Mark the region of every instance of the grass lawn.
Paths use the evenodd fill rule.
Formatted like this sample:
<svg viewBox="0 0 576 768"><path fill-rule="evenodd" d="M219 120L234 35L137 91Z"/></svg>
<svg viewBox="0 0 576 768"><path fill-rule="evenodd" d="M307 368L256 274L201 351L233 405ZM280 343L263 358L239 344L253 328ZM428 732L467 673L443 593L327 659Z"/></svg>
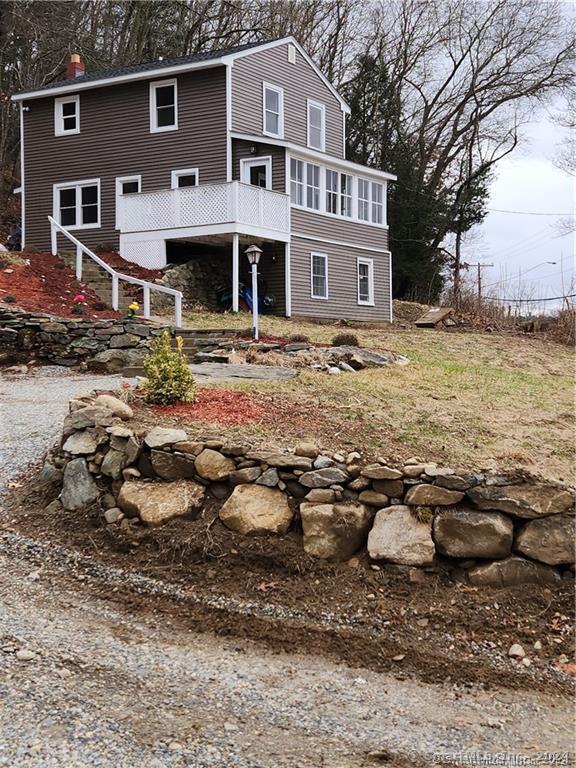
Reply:
<svg viewBox="0 0 576 768"><path fill-rule="evenodd" d="M456 468L525 467L546 476L574 482L574 413L573 350L534 337L414 329L404 330L393 327L382 329L352 328L364 347L395 351L410 357L410 365L368 370L337 376L305 370L296 378L282 383L249 382L229 386L270 395L279 410L275 436L287 441L306 436L315 437L326 447L358 446L370 454L398 461L414 456L443 462ZM323 325L263 316L261 333L276 336L304 333L314 342L326 342L343 329L334 325ZM251 323L247 315L201 313L188 316L186 326L199 328L245 328ZM270 435L270 427L260 427L264 437Z"/></svg>

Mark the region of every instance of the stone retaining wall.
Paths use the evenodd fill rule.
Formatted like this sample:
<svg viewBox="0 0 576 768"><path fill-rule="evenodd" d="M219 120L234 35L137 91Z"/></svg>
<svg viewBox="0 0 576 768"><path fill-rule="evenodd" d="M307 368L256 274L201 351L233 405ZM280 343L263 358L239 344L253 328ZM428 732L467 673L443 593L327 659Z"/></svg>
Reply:
<svg viewBox="0 0 576 768"><path fill-rule="evenodd" d="M292 451L262 451L249 445L216 439L191 440L184 430L158 426L144 432L132 423L132 409L110 394L71 400L61 443L49 457L43 473L61 488L59 499L51 504L73 510L100 503L105 523L158 526L176 518L198 515L206 501L218 501L220 522L240 535L283 535L291 528L301 533L303 549L312 556L332 560L347 560L366 546L371 560L403 566L431 569L447 568L474 585L505 585L528 582L553 584L574 568L574 490L521 473L463 472L412 459L397 467L383 461L367 463L359 452L327 453L310 441L299 442Z"/></svg>
<svg viewBox="0 0 576 768"><path fill-rule="evenodd" d="M164 329L141 320L99 320L56 318L46 314L25 312L0 307L0 350L16 357L24 355L57 365L74 366L85 362L92 370L115 372L127 367L139 367L153 337L162 333Z"/></svg>

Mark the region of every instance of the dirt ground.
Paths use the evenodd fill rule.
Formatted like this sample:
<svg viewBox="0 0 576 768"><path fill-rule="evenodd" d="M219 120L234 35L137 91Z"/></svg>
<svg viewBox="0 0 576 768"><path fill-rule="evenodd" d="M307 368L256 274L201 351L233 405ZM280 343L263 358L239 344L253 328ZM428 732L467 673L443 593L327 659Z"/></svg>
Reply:
<svg viewBox="0 0 576 768"><path fill-rule="evenodd" d="M573 630L572 579L567 579L554 588L533 586L494 590L476 588L457 583L441 567L428 574L416 569L370 564L365 553L344 564L327 564L304 554L298 525L285 537L249 538L231 532L219 522L215 500L198 518L174 521L156 530L135 524L105 525L101 510L49 513L41 510L46 499L32 495L26 482L6 509L3 527L45 542L62 543L90 560L156 579L185 591L189 599L174 604L170 599L164 608L175 622L194 620L194 630L257 640L273 648L316 654L381 672L392 670L434 683L450 681L568 693L571 689ZM506 656L511 644L522 643L532 663L527 668ZM533 649L536 640L543 644L540 652Z"/></svg>

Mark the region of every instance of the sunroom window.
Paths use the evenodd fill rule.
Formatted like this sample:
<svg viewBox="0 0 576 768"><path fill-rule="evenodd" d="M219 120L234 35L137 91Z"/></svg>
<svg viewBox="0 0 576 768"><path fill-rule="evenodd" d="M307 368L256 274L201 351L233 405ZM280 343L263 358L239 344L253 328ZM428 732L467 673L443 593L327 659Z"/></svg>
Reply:
<svg viewBox="0 0 576 768"><path fill-rule="evenodd" d="M304 162L295 158L290 158L290 191L292 204L303 206L304 202Z"/></svg>
<svg viewBox="0 0 576 768"><path fill-rule="evenodd" d="M338 200L339 196L338 189L338 172L328 169L326 171L326 209L327 213L338 214Z"/></svg>
<svg viewBox="0 0 576 768"><path fill-rule="evenodd" d="M363 179L358 179L358 219L365 221L369 221L370 217L370 182Z"/></svg>
<svg viewBox="0 0 576 768"><path fill-rule="evenodd" d="M383 224L383 185L379 183L373 182L372 185L372 222L378 224Z"/></svg>
<svg viewBox="0 0 576 768"><path fill-rule="evenodd" d="M353 178L351 175L341 173L340 177L341 199L341 206L340 211L342 216L351 217L352 215L352 200Z"/></svg>
<svg viewBox="0 0 576 768"><path fill-rule="evenodd" d="M316 165L308 163L306 167L307 171L307 185L306 189L307 199L307 207L318 211L320 207L320 167Z"/></svg>

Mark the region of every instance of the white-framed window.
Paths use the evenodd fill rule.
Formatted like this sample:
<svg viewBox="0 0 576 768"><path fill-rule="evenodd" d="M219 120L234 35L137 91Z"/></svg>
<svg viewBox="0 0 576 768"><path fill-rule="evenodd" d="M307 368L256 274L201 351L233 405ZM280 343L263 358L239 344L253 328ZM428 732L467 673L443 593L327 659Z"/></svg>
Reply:
<svg viewBox="0 0 576 768"><path fill-rule="evenodd" d="M370 221L370 182L364 179L360 178L358 180L358 219L365 221Z"/></svg>
<svg viewBox="0 0 576 768"><path fill-rule="evenodd" d="M121 200L122 196L141 192L141 175L132 175L134 176L116 177L115 181L116 203L116 229L121 229L121 219L122 215Z"/></svg>
<svg viewBox="0 0 576 768"><path fill-rule="evenodd" d="M53 215L56 221L68 229L87 229L100 227L100 178L63 183L53 185Z"/></svg>
<svg viewBox="0 0 576 768"><path fill-rule="evenodd" d="M296 205L303 206L304 202L304 162L295 158L290 158L290 187L291 203Z"/></svg>
<svg viewBox="0 0 576 768"><path fill-rule="evenodd" d="M272 155L246 158L240 159L240 179L242 183L269 189L272 189Z"/></svg>
<svg viewBox="0 0 576 768"><path fill-rule="evenodd" d="M150 133L178 130L178 113L177 80L173 78L150 83Z"/></svg>
<svg viewBox="0 0 576 768"><path fill-rule="evenodd" d="M340 173L340 188L341 194L340 215L347 217L352 217L352 206L353 184L353 178L350 174Z"/></svg>
<svg viewBox="0 0 576 768"><path fill-rule="evenodd" d="M320 167L311 163L306 163L306 206L311 209L316 210L320 210Z"/></svg>
<svg viewBox="0 0 576 768"><path fill-rule="evenodd" d="M379 224L383 224L384 216L384 208L383 203L384 199L383 186L381 183L373 182L371 184L372 195L371 204L371 219L373 223Z"/></svg>
<svg viewBox="0 0 576 768"><path fill-rule="evenodd" d="M357 257L357 279L358 305L374 305L374 287L373 264L373 259Z"/></svg>
<svg viewBox="0 0 576 768"><path fill-rule="evenodd" d="M171 173L171 187L172 189L189 187L198 186L199 182L199 173L198 168L191 168L187 169L173 170Z"/></svg>
<svg viewBox="0 0 576 768"><path fill-rule="evenodd" d="M311 297L318 299L328 299L328 257L326 253L311 252L310 256L311 272Z"/></svg>
<svg viewBox="0 0 576 768"><path fill-rule="evenodd" d="M339 208L339 172L330 169L326 169L325 175L326 183L326 212L333 214L338 214Z"/></svg>
<svg viewBox="0 0 576 768"><path fill-rule="evenodd" d="M321 151L325 151L325 124L326 120L325 109L325 104L308 99L307 104L308 143L309 148L317 149Z"/></svg>
<svg viewBox="0 0 576 768"><path fill-rule="evenodd" d="M78 95L55 98L54 107L55 135L58 136L76 134L80 133L80 96Z"/></svg>
<svg viewBox="0 0 576 768"><path fill-rule="evenodd" d="M263 134L278 138L283 138L283 88L263 82Z"/></svg>

